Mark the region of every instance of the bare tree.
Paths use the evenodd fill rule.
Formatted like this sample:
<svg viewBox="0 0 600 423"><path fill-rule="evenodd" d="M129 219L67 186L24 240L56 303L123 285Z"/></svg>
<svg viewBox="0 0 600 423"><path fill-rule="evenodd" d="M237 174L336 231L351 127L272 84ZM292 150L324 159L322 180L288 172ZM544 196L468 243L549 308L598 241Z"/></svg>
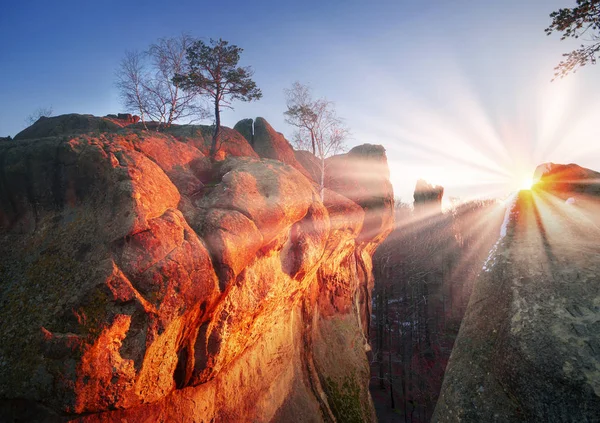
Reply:
<svg viewBox="0 0 600 423"><path fill-rule="evenodd" d="M119 67L116 72L117 80L116 84L120 94L123 104L127 110L135 111L140 114L140 119L146 130L146 117L150 102L149 91L145 89L145 84L148 78L145 73L143 53L135 51L126 51L125 56L122 60Z"/></svg>
<svg viewBox="0 0 600 423"><path fill-rule="evenodd" d="M27 125L31 125L38 121L41 117L48 117L52 116L53 112L53 107L51 106L47 106L49 107L38 107L34 112L27 116L26 121Z"/></svg>
<svg viewBox="0 0 600 423"><path fill-rule="evenodd" d="M173 38L161 38L144 53L134 52L127 52L116 73L117 77L117 86L126 109L137 112L146 127L146 118L159 123L156 130L170 126L177 120L188 119L189 123L207 116L206 109L200 102L200 98L197 92L188 92L182 90L179 82L173 80L175 75L187 71L189 67L185 51L193 44L194 39L187 35L183 34Z"/></svg>
<svg viewBox="0 0 600 423"><path fill-rule="evenodd" d="M155 72L154 77L150 85L151 90L159 100L160 110L164 110L165 127L169 127L175 120L189 118L197 119L207 117L206 109L198 104L199 97L198 93L191 90L186 91L182 90L180 81L174 79L175 75L189 72L189 64L186 53L196 40L185 34L175 38L162 38L156 43L151 45L148 52Z"/></svg>
<svg viewBox="0 0 600 423"><path fill-rule="evenodd" d="M297 128L292 141L295 147L301 149L309 149L318 157L321 174L319 183L322 198L323 193L325 174L325 158L341 151L350 133L342 119L338 117L333 103L324 98L313 99L310 87L299 82L294 82L291 89L285 89L287 109L284 113L286 122Z"/></svg>

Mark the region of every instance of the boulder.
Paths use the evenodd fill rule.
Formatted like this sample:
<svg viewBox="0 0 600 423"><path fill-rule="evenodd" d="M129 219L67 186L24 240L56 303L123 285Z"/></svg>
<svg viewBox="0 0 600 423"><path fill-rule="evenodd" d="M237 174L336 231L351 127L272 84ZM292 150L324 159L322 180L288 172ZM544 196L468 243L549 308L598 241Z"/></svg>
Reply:
<svg viewBox="0 0 600 423"><path fill-rule="evenodd" d="M263 158L278 160L295 168L308 178L312 178L310 175L297 160L294 154L294 151L291 145L281 133L275 131L271 126L264 118L257 117L254 122L253 142L252 146L258 155Z"/></svg>
<svg viewBox="0 0 600 423"><path fill-rule="evenodd" d="M203 125L173 125L163 131L174 136L178 139L189 143L200 150L205 156L209 156L214 127ZM233 129L225 127L221 127L221 141L218 146L217 153L215 159L221 161L230 156L235 157L251 157L258 158L258 156L246 139L240 133Z"/></svg>
<svg viewBox="0 0 600 423"><path fill-rule="evenodd" d="M194 138L134 130L98 134L95 130L88 134L72 134L0 144L0 334L0 420L104 422L191 421L376 421L368 389L369 373L366 353L371 279L371 250L385 235L370 234L369 243L359 240L364 231L363 217L376 211L368 201L357 203L339 193L326 191L324 204L313 184L296 169L279 161L232 155L213 165L195 145ZM382 177L385 154L381 151L371 162ZM391 222L393 209L379 206L381 222ZM354 174L356 184L369 185Z"/></svg>
<svg viewBox="0 0 600 423"><path fill-rule="evenodd" d="M295 150L294 153L296 159L308 173L313 181L320 184L321 176L321 164L319 159L312 153L308 151L302 150Z"/></svg>
<svg viewBox="0 0 600 423"><path fill-rule="evenodd" d="M134 115L127 113L120 113L115 117L118 119L124 121L124 122L129 124L133 124L137 123L140 119L140 117L136 115ZM114 115L110 115L106 117L114 117Z"/></svg>
<svg viewBox="0 0 600 423"><path fill-rule="evenodd" d="M254 125L252 119L243 119L236 123L233 129L242 135L248 142L252 146L254 142Z"/></svg>
<svg viewBox="0 0 600 423"><path fill-rule="evenodd" d="M581 197L575 208L544 189L546 183L542 183L533 190L521 190L508 211L506 223L500 237L477 281L450 358L432 422L588 422L597 421L600 414L600 321L599 244L600 207L596 197ZM552 182L548 187L554 190L552 175L567 174L566 183L574 175L581 175L581 168L570 165L566 167L553 167L541 177ZM577 182L572 189L579 190L584 186Z"/></svg>

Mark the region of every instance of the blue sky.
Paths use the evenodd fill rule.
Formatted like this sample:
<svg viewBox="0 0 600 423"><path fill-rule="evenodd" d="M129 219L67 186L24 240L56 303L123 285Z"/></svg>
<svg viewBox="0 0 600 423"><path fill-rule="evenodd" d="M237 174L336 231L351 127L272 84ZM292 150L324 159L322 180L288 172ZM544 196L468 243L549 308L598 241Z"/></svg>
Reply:
<svg viewBox="0 0 600 423"><path fill-rule="evenodd" d="M418 176L446 186L447 197L502 196L515 187L542 161L573 162L600 170L600 103L600 66L586 68L564 80L552 83L553 67L573 44L543 34L551 11L572 4L568 1L543 0L516 1L469 0L417 2L411 1L216 1L144 2L140 3L69 1L24 1L3 3L0 18L0 136L14 135L25 126L25 119L36 107L52 105L55 115L74 112L101 115L122 111L114 84L114 71L126 50L143 49L158 38L186 32L199 37L220 37L244 48L242 63L254 66L255 79L265 95L258 103L238 104L235 111L223 114L224 125L231 126L240 118L262 116L283 133L291 136L292 129L283 122L284 89L296 80L310 84L315 94L333 100L354 134L349 146L369 142L386 146L397 196L409 201Z"/></svg>

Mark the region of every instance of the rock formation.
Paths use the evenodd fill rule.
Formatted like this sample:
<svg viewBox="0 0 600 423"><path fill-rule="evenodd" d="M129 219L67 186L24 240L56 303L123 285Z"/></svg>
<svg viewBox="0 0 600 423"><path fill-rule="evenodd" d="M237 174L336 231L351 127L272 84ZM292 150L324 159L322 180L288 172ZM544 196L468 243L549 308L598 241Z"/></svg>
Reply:
<svg viewBox="0 0 600 423"><path fill-rule="evenodd" d="M600 173L592 170L581 167L575 164L564 165L551 163L546 163L537 167L534 173L534 181L539 181L540 186L547 192L551 192L555 195L600 195Z"/></svg>
<svg viewBox="0 0 600 423"><path fill-rule="evenodd" d="M312 153L308 151L302 150L295 150L294 153L296 159L309 174L312 180L320 184L321 176L321 164L319 159Z"/></svg>
<svg viewBox="0 0 600 423"><path fill-rule="evenodd" d="M379 244L389 234L386 229L393 226L393 216L385 213L380 213L380 209L389 210L393 209L393 198L385 149L379 145L364 144L353 148L347 153L329 157L326 161L325 187L340 193L356 203L361 205L365 211L365 220L359 239L372 242L374 246Z"/></svg>
<svg viewBox="0 0 600 423"><path fill-rule="evenodd" d="M31 126L18 133L14 138L15 140L30 139L48 137L66 134L97 134L116 131L129 124L123 121L107 118L96 117L92 115L72 114L63 115L50 117L42 117Z"/></svg>
<svg viewBox="0 0 600 423"><path fill-rule="evenodd" d="M539 182L532 191L521 191L512 206L501 238L478 279L450 359L433 422L598 422L600 414L600 267L600 228L600 202L598 173L573 165L550 165L538 168ZM563 198L578 195L575 205Z"/></svg>
<svg viewBox="0 0 600 423"><path fill-rule="evenodd" d="M220 138L221 140L217 146L217 150L215 159L221 161L230 156L241 157L259 157L243 136L236 130L225 127L221 127L220 132ZM163 131L174 136L179 140L189 142L198 149L205 155L209 155L214 130L214 126L200 125L173 125Z"/></svg>
<svg viewBox="0 0 600 423"><path fill-rule="evenodd" d="M365 354L372 283L371 254L393 227L393 206L385 153L380 146L357 147L339 161L322 203L314 184L295 168L275 160L232 156L229 144L221 160L212 166L204 152L205 138L195 136L201 128L175 127L163 134L110 126L104 119L79 114L47 119L20 133L20 140L0 143L0 360L0 421L25 420L95 422L204 421L345 422L374 421L374 414L368 389L369 369ZM348 172L352 164L360 163L363 172Z"/></svg>
<svg viewBox="0 0 600 423"><path fill-rule="evenodd" d="M415 211L422 213L424 212L433 214L437 213L437 214L441 213L441 204L444 191L444 187L432 185L422 179L419 179L416 184L413 196L414 200L414 205Z"/></svg>
<svg viewBox="0 0 600 423"><path fill-rule="evenodd" d="M235 126L244 136L251 145L258 155L262 158L274 159L287 164L295 168L308 178L312 177L297 160L294 154L294 150L290 144L281 133L276 132L264 118L258 117L253 121L250 119L245 119L237 123Z"/></svg>
<svg viewBox="0 0 600 423"><path fill-rule="evenodd" d="M254 123L253 119L243 119L236 124L233 129L240 133L252 146L254 143Z"/></svg>

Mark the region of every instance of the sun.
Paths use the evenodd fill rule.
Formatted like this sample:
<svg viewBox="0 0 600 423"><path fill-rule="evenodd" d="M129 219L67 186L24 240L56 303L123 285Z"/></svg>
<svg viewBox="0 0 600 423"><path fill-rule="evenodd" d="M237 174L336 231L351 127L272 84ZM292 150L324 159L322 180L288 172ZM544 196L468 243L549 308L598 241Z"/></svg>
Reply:
<svg viewBox="0 0 600 423"><path fill-rule="evenodd" d="M529 177L522 180L520 187L521 190L529 190L533 187L534 183L534 179Z"/></svg>

